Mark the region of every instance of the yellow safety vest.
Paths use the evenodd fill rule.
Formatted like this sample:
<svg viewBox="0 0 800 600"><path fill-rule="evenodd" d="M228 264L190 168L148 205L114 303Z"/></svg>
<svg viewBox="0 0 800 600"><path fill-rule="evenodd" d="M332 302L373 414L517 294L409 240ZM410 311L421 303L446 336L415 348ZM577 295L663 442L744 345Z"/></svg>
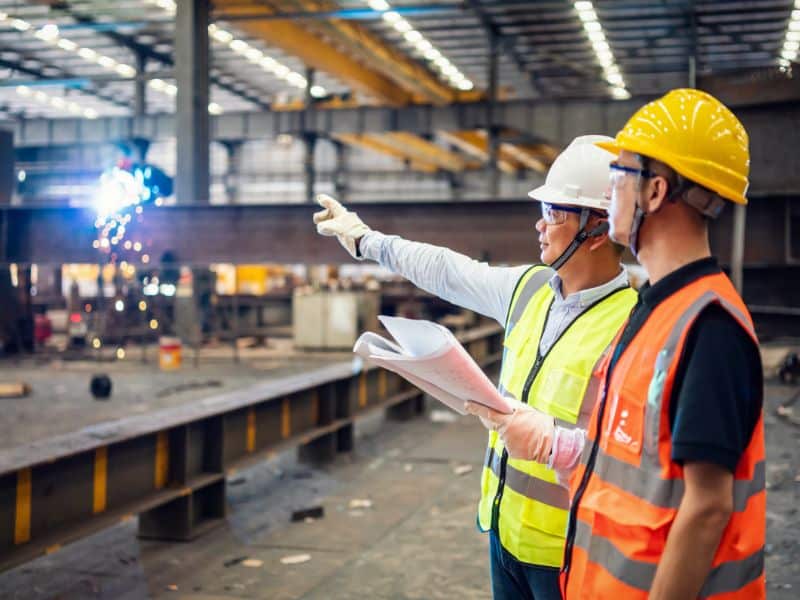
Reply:
<svg viewBox="0 0 800 600"><path fill-rule="evenodd" d="M544 356L539 355L540 341L555 293L547 283L554 272L545 266L535 266L528 270L517 285L507 317L500 385L501 390L553 416L559 425L586 428L593 406L594 395L587 393L594 369L636 302L637 293L629 287L618 288L593 304L568 326ZM568 490L557 483L555 471L536 462L509 458L496 432L490 432L486 460L482 474L482 494L478 514L478 526L483 531L493 530L498 533L503 547L519 561L535 565L560 567L563 559L569 504Z"/></svg>

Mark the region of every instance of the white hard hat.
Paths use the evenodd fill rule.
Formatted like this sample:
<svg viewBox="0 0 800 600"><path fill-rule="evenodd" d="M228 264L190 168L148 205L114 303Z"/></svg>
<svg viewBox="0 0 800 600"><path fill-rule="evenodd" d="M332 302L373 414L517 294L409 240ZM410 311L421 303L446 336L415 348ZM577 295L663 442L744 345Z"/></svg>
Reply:
<svg viewBox="0 0 800 600"><path fill-rule="evenodd" d="M613 141L611 137L599 135L586 135L575 138L565 150L556 158L548 172L544 185L530 191L528 195L535 200L548 203L587 207L607 211L611 201L605 197L609 181L609 164L617 156L596 146L596 142Z"/></svg>

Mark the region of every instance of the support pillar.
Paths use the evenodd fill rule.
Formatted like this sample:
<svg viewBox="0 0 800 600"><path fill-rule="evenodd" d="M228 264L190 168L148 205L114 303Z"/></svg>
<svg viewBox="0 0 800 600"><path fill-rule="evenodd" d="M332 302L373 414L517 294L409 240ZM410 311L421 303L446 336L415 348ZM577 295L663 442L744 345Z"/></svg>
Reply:
<svg viewBox="0 0 800 600"><path fill-rule="evenodd" d="M134 83L134 116L145 116L147 112L147 97L146 93L147 87L146 75L147 57L141 53L136 53L136 70L137 74Z"/></svg>
<svg viewBox="0 0 800 600"><path fill-rule="evenodd" d="M348 149L346 145L338 141L333 141L335 152L335 169L333 179L334 193L337 199L342 202L346 202L348 190L347 171L347 155Z"/></svg>
<svg viewBox="0 0 800 600"><path fill-rule="evenodd" d="M737 291L741 296L743 289L743 260L745 240L746 206L741 204L734 204L732 245L731 262L731 279Z"/></svg>
<svg viewBox="0 0 800 600"><path fill-rule="evenodd" d="M305 198L307 202L314 203L314 192L316 173L314 159L317 137L316 132L312 130L313 112L314 108L313 105L314 99L311 93L314 77L314 70L309 68L306 72L305 107L302 121L303 129L302 134L305 141L305 156L304 160L305 178Z"/></svg>
<svg viewBox="0 0 800 600"><path fill-rule="evenodd" d="M210 4L207 0L178 0L175 22L175 70L178 89L176 107L177 157L176 182L176 201L180 204L207 204L209 200L209 122L208 110L209 98L209 42L208 31Z"/></svg>
<svg viewBox="0 0 800 600"><path fill-rule="evenodd" d="M222 142L223 146L225 147L227 160L227 168L223 180L227 204L235 204L239 201L241 170L241 166L243 147L243 142L240 140L227 140Z"/></svg>
<svg viewBox="0 0 800 600"><path fill-rule="evenodd" d="M488 35L489 56L488 65L488 84L486 106L486 127L488 158L487 163L489 175L488 180L489 188L488 192L489 198L496 199L499 194L499 176L498 161L499 145L498 132L495 122L495 105L497 101L498 77L499 39L491 30Z"/></svg>

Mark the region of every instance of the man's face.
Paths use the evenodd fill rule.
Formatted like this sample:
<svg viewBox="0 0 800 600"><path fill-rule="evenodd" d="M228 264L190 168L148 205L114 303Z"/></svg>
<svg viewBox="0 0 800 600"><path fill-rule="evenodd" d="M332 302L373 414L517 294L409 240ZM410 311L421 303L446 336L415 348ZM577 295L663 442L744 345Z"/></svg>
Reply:
<svg viewBox="0 0 800 600"><path fill-rule="evenodd" d="M552 264L566 249L578 233L580 223L579 208L575 207L568 207L579 213L562 210L556 205L542 203L542 216L536 221L536 229L539 235L540 253L540 260L545 264Z"/></svg>
<svg viewBox="0 0 800 600"><path fill-rule="evenodd" d="M626 151L621 151L617 161L613 162L610 171L610 179L608 193L611 203L609 210L609 233L612 240L627 247L630 243L630 235L636 206L640 177L634 172L614 169L613 164L623 168L637 171L641 169L639 162L635 155Z"/></svg>

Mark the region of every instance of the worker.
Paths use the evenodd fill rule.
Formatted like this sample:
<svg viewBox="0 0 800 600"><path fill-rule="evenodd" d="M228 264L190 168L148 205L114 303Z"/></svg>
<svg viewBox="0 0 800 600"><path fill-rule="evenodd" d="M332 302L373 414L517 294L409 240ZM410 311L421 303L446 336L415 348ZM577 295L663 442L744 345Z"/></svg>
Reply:
<svg viewBox="0 0 800 600"><path fill-rule="evenodd" d="M493 267L444 248L409 241L370 230L357 216L326 195L317 199L325 209L314 216L320 234L337 236L353 257L372 259L422 288L453 303L492 318L505 326L504 350L499 383L501 391L568 427L585 427L591 407L582 402L594 367L634 305L636 296L620 263L622 248L609 241L605 193L609 160L614 156L594 145L594 141L613 141L606 136L583 136L573 141L555 160L544 184L529 195L541 204L541 215L536 224L543 266ZM558 575L564 549L568 509L568 490L557 483L555 471L534 461L509 458L498 432L492 431L489 436L478 514L479 529L490 534L490 556L493 594L496 599L545 599L560 598Z"/></svg>
<svg viewBox="0 0 800 600"><path fill-rule="evenodd" d="M762 415L763 377L757 341L746 306L709 251L708 224L728 202L745 205L749 171L748 138L745 129L729 109L711 95L695 90L677 89L636 111L614 141L598 145L618 155L611 167L611 238L630 247L650 276L633 311L598 371L602 381L586 435L580 439L570 430L570 444L559 447L550 441L559 437L558 426L538 415L528 416L524 430L506 416L471 404L469 410L505 432L512 456L554 453L549 459L566 469L577 463L571 482L571 510L561 584L566 599L765 599L764 555L766 516L764 427ZM522 421L521 410L513 418Z"/></svg>

